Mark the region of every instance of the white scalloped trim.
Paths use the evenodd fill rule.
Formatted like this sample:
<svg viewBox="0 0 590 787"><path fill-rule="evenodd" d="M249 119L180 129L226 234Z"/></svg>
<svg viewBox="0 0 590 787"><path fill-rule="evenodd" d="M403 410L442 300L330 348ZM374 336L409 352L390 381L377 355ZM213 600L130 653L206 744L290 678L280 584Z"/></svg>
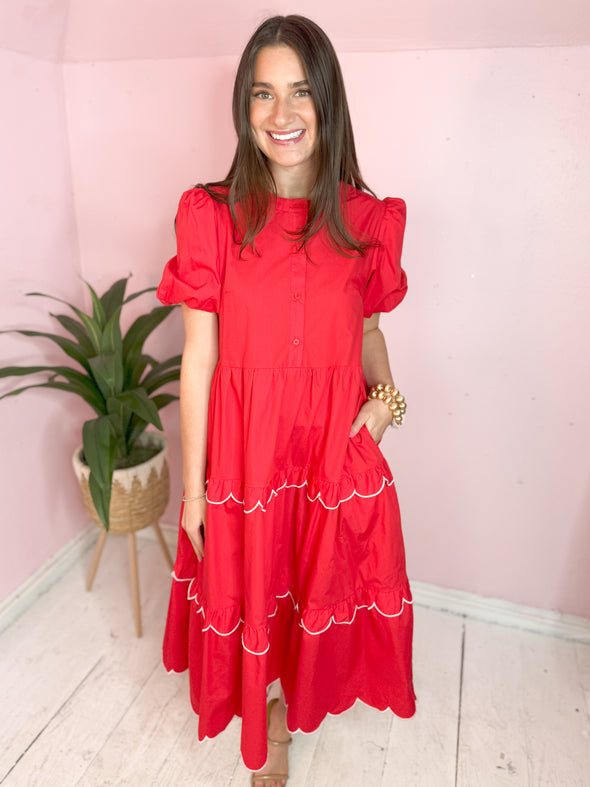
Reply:
<svg viewBox="0 0 590 787"><path fill-rule="evenodd" d="M335 506L330 506L322 500L320 491L314 498L307 495L308 500L312 502L319 501L327 510L337 510L342 503L346 502L356 496L367 499L379 495L386 486L390 486L394 484L394 478L390 482L386 476L382 476L382 484L378 491L365 495L355 490L346 498L339 500ZM262 512L266 513L266 508L273 498L278 496L278 492L286 488L302 488L309 485L307 480L299 485L285 483L276 489L271 490L268 500L264 504L259 500L251 509L244 509L245 514L251 513L259 507ZM213 505L222 505L232 498L237 504L245 505L245 501L237 499L231 492L226 498L218 501L212 500L207 496L206 498L207 502Z"/></svg>
<svg viewBox="0 0 590 787"><path fill-rule="evenodd" d="M323 630L315 632L307 629L301 620L300 624L308 634L315 636L322 633L328 629L333 623L338 625L343 624L349 625L353 623L356 617L356 614L359 609L365 609L370 610L375 609L380 614L385 617L391 618L400 616L402 614L405 604L413 604L413 600L408 600L402 597L402 604L399 612L390 614L386 613L379 609L375 601L372 605L361 605L359 606L355 605L354 613L350 621L336 621L333 616L331 616L327 626Z"/></svg>
<svg viewBox="0 0 590 787"><path fill-rule="evenodd" d="M396 613L388 614L379 609L376 602L370 605L356 605L351 619L347 621L337 621L331 616L327 626L320 631L312 631L308 630L300 619L299 624L308 634L315 636L325 632L332 624L343 625L341 624L351 625L355 620L357 611L360 609L375 610L383 616L388 618L397 617L402 614L406 604L413 604L413 601L402 597L402 604L400 610ZM173 570L171 575L174 580L180 582L188 582L187 595L187 600L196 600L196 612L205 617L203 606L198 604L196 591L192 596L191 593L192 585L196 578L178 578ZM219 632L211 623L201 630L204 632L210 629L220 636L229 636L237 631L238 627L246 621L240 617L235 627L230 632ZM276 596L276 600L290 596L295 610L299 612L299 606L296 602L292 593L288 590L285 594ZM264 655L269 649L270 643L263 652L254 652L245 646L242 632L241 639L242 647L248 652L254 655ZM268 617L273 617L277 614L278 608L277 602L274 612L269 614Z"/></svg>

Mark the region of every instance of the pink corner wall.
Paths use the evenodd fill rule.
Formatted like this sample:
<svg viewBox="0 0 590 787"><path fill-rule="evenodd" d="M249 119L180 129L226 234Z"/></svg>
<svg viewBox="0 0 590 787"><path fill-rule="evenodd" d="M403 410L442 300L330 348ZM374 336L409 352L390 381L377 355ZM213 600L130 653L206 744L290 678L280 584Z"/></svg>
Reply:
<svg viewBox="0 0 590 787"><path fill-rule="evenodd" d="M383 445L397 480L403 513L410 574L413 579L590 617L590 486L586 452L590 374L586 350L590 316L584 303L590 282L586 257L590 234L585 208L590 198L590 108L584 75L590 72L589 46L371 52L341 50L362 169L377 193L405 196L410 210L404 261L410 278L410 295L397 312L383 318L395 374L409 401L408 425L388 435ZM68 134L62 134L58 82L42 86L45 99L56 111L51 139L53 157L35 153L28 178L17 168L11 182L17 190L10 244L1 264L17 278L3 293L3 323L28 324L36 312L13 306L21 290L59 286L65 296L79 292L78 272L101 287L132 270L136 288L157 282L163 263L174 252L173 218L179 193L197 181L215 178L226 172L233 146L229 100L236 57L194 57L87 61L72 42L81 41L84 2L72 0L67 55L63 68ZM4 574L4 594L85 524L69 469L69 454L82 418L45 393L32 393L10 412L10 447L14 454L25 431L43 435L39 452L60 432L68 435L63 466L35 470L44 491L38 504L22 474L4 458L16 494L3 520L18 522L21 530ZM179 443L176 405L164 410L166 431L172 443L173 499L180 497ZM51 209L32 206L27 189L41 166L53 172L44 181L53 198ZM182 346L177 314L152 348L154 353L171 354ZM33 218L35 249L25 283L18 256ZM48 492L59 489L60 513L47 525ZM74 241L68 167L71 171L78 245ZM25 162L29 149L15 129L14 144ZM164 516L170 523L177 518L175 502ZM11 339L11 359L24 345ZM37 545L40 520L44 541Z"/></svg>
<svg viewBox="0 0 590 787"><path fill-rule="evenodd" d="M0 292L1 328L33 328L52 331L48 301L23 297L27 291L46 291L64 298L80 299L81 287L71 187L61 64L52 60L58 50L53 37L38 31L29 40L31 52L17 51L24 32L9 42L4 25L0 62L0 103L3 108L0 153L2 180L0 220L0 263L3 283ZM2 536L0 555L0 599L7 595L80 531L85 521L70 468L70 455L77 443L82 409L75 400L51 391L36 391L0 402L0 426L1 438L0 471L2 491L0 498L0 528ZM50 343L3 334L0 338L0 364L57 363L60 357ZM63 17L51 17L51 31L58 30ZM5 6L1 22L7 23ZM4 380L0 390L9 389Z"/></svg>

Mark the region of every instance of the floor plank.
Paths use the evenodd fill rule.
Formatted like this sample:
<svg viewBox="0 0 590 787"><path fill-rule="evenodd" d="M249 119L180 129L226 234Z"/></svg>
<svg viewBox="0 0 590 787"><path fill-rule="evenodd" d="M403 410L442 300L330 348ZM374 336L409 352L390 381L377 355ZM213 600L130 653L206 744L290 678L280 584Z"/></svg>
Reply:
<svg viewBox="0 0 590 787"><path fill-rule="evenodd" d="M464 621L462 617L424 608L415 607L414 663L415 687L417 697L417 711L412 719L393 718L382 781L384 787L455 787L455 777L462 648Z"/></svg>
<svg viewBox="0 0 590 787"><path fill-rule="evenodd" d="M533 785L537 787L587 787L590 783L590 728L576 652L580 646L575 643L474 621L466 621L466 629L458 769L458 787L497 785Z"/></svg>
<svg viewBox="0 0 590 787"><path fill-rule="evenodd" d="M326 717L316 735L317 740L305 780L299 783L311 787L324 787L331 784L343 787L353 787L366 784L380 784L392 720L391 712L380 712L361 703L357 702L351 709L337 716Z"/></svg>
<svg viewBox="0 0 590 787"><path fill-rule="evenodd" d="M187 702L188 692L188 680L185 680L179 700L179 713L181 706L185 715L183 722L177 726L175 738L171 745L166 745L166 751L159 768L154 769L151 785L157 787L164 785L176 785L183 787L212 787L217 784L221 787L236 784L247 784L247 773L241 764L239 751L240 745L241 723L236 717L225 730L213 740L197 741L197 718ZM169 681L172 676L165 676Z"/></svg>
<svg viewBox="0 0 590 787"><path fill-rule="evenodd" d="M579 644L576 648L576 653L578 669L580 677L580 683L586 699L586 711L590 716L590 646Z"/></svg>

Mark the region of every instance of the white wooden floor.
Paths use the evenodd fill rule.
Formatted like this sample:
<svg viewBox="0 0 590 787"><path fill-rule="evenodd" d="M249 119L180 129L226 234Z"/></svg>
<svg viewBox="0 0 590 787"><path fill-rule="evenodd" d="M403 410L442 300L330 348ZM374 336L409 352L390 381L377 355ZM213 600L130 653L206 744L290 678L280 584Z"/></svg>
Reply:
<svg viewBox="0 0 590 787"><path fill-rule="evenodd" d="M138 538L144 638L135 638L127 576L127 545L123 537L109 536L92 593L83 590L91 553L86 556L0 636L0 785L49 787L125 785L136 787L219 787L250 784L239 758L239 719L214 741L196 742L196 719L189 706L186 675L167 675L160 663L160 649L169 583L168 571L156 542ZM408 721L358 705L340 717L329 717L313 735L297 735L291 750L291 787L415 787L485 787L493 785L565 787L590 786L590 646L496 626L416 607L415 680L419 703L417 715Z"/></svg>

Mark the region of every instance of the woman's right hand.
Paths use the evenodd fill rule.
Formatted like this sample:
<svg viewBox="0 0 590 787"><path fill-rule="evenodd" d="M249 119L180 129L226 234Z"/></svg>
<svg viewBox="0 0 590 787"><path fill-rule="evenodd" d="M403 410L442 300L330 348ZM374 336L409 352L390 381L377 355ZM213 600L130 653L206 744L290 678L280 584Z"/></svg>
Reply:
<svg viewBox="0 0 590 787"><path fill-rule="evenodd" d="M204 497L200 499L184 503L182 519L182 526L190 539L198 560L201 561L204 555L204 539L206 520L206 500Z"/></svg>

